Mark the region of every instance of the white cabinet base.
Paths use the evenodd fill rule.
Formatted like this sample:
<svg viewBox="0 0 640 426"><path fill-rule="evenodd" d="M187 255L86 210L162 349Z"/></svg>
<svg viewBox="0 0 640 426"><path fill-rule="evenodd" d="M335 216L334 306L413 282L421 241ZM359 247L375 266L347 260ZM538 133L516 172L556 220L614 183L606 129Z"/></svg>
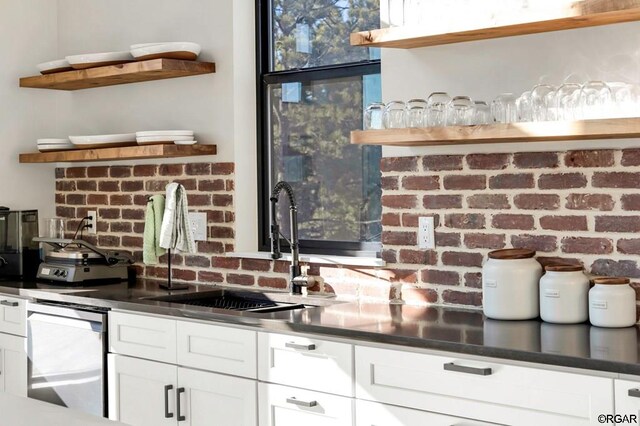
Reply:
<svg viewBox="0 0 640 426"><path fill-rule="evenodd" d="M4 334L0 334L0 392L6 392L18 396L27 397L27 367L26 338Z"/></svg>

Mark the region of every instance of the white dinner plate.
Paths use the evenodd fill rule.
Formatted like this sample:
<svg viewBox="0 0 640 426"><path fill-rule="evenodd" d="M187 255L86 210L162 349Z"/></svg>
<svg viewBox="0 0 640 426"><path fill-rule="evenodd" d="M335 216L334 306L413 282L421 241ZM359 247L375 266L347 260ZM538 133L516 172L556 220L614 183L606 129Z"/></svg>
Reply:
<svg viewBox="0 0 640 426"><path fill-rule="evenodd" d="M116 146L128 146L136 144L136 138L134 133L127 134L96 135L84 136L70 136L71 143L79 147L86 148Z"/></svg>
<svg viewBox="0 0 640 426"><path fill-rule="evenodd" d="M194 132L190 130L159 130L155 131L142 131L136 132L136 137L139 138L145 137L168 136L193 136Z"/></svg>
<svg viewBox="0 0 640 426"><path fill-rule="evenodd" d="M66 138L44 138L42 139L38 139L37 141L37 145L71 145L70 139Z"/></svg>
<svg viewBox="0 0 640 426"><path fill-rule="evenodd" d="M199 44L190 42L168 42L164 43L152 43L141 45L132 45L130 51L132 56L137 60L147 60L151 59L164 58L188 60L195 60L201 52L201 47Z"/></svg>
<svg viewBox="0 0 640 426"><path fill-rule="evenodd" d="M66 59L59 59L38 64L37 67L41 74L48 74L72 70L72 67Z"/></svg>
<svg viewBox="0 0 640 426"><path fill-rule="evenodd" d="M187 141L177 141L177 140L173 142L177 145L193 145L199 143L195 140Z"/></svg>
<svg viewBox="0 0 640 426"><path fill-rule="evenodd" d="M146 144L163 142L186 141L190 141L194 140L194 136L152 136L148 137L140 137L136 138L137 144Z"/></svg>
<svg viewBox="0 0 640 426"><path fill-rule="evenodd" d="M101 66L120 64L133 61L130 51L120 51L118 52L112 52L96 53L77 55L67 56L66 59L73 69L83 69Z"/></svg>
<svg viewBox="0 0 640 426"><path fill-rule="evenodd" d="M59 151L72 150L77 148L73 145L40 145L36 148L41 152L55 151Z"/></svg>

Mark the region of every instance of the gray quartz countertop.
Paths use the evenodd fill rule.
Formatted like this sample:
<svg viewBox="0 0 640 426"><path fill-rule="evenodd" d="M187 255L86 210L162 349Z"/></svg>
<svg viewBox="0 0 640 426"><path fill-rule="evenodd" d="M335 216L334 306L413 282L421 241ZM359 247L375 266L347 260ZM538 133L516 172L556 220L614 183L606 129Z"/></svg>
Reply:
<svg viewBox="0 0 640 426"><path fill-rule="evenodd" d="M382 343L406 347L421 348L553 365L636 375L640 375L638 327L611 329L595 327L588 324L562 325L545 323L538 320L526 321L502 321L487 319L481 311L439 307L421 307L409 305L343 301L312 297L304 299L304 304L317 306L305 309L262 314L239 312L149 300L148 298L169 294L153 281L140 281L134 285L120 284L81 288L64 287L15 281L0 282L0 293L34 299L151 313L249 326L271 331L310 333L348 339L352 341ZM193 286L190 291L210 291L212 286ZM274 293L279 299L287 299L287 294Z"/></svg>

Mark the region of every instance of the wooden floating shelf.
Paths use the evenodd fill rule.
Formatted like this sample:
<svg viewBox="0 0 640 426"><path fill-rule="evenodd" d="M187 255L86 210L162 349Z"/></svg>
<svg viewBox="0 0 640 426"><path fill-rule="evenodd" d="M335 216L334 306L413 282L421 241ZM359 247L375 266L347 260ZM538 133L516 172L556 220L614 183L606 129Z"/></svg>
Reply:
<svg viewBox="0 0 640 426"><path fill-rule="evenodd" d="M108 86L182 77L215 73L215 63L170 59L154 59L151 60L79 70L69 71L45 75L21 78L19 87L62 90L69 91Z"/></svg>
<svg viewBox="0 0 640 426"><path fill-rule="evenodd" d="M426 146L449 145L463 145L491 143L532 142L609 139L640 138L640 118L621 118L619 119L606 119L565 122L542 122L465 126L455 126L435 128L418 128L351 131L351 144L398 146Z"/></svg>
<svg viewBox="0 0 640 426"><path fill-rule="evenodd" d="M640 0L589 0L564 2L562 6L558 0L558 4L535 11L524 11L514 16L505 17L497 22L475 17L473 24L465 27L451 25L434 30L430 24L428 28L404 27L395 27L359 32L351 34L350 41L352 46L402 48L407 49L513 36L620 23L640 20ZM441 22L459 22L460 15L448 20L441 20Z"/></svg>
<svg viewBox="0 0 640 426"><path fill-rule="evenodd" d="M81 149L65 151L36 153L25 153L19 155L19 163L44 163L67 162L88 162L114 160L145 159L160 158L170 158L194 156L214 155L218 152L216 145L179 145L160 144L156 145L146 145L126 147L91 149Z"/></svg>

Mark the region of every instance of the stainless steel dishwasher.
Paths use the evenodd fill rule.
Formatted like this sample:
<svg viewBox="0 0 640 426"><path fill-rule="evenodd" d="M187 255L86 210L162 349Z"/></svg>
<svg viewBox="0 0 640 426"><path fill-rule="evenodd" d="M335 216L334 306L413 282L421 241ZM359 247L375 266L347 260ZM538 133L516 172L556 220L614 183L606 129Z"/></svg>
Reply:
<svg viewBox="0 0 640 426"><path fill-rule="evenodd" d="M28 397L71 408L102 417L107 416L106 367L107 339L107 310L88 306L63 303L40 301L28 304Z"/></svg>

